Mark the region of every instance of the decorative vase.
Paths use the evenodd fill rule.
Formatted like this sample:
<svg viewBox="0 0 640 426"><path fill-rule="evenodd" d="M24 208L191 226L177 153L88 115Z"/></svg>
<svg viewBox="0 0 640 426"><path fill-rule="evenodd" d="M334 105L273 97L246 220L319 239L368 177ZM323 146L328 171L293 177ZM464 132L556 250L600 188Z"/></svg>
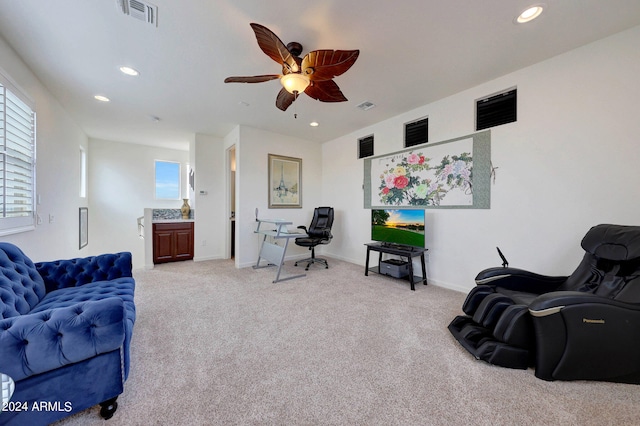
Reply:
<svg viewBox="0 0 640 426"><path fill-rule="evenodd" d="M184 219L189 219L190 209L191 211L188 201L188 199L183 199L183 204L180 210L181 210L183 220Z"/></svg>

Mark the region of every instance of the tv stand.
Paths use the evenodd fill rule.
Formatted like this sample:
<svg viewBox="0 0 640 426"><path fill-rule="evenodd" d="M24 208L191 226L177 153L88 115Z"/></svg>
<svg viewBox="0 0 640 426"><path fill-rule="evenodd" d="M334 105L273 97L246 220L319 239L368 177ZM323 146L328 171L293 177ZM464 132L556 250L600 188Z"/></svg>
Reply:
<svg viewBox="0 0 640 426"><path fill-rule="evenodd" d="M381 242L380 245L384 248L388 248L397 250L408 251L420 250L420 248L416 247L399 244L397 243Z"/></svg>
<svg viewBox="0 0 640 426"><path fill-rule="evenodd" d="M418 247L404 246L397 244L393 244L376 242L366 244L367 250L365 268L365 276L368 276L369 271L373 272L380 273L380 264L382 261L382 254L384 253L396 255L402 257L407 258L409 270L409 274L408 278L410 282L412 291L415 291L415 282L422 282L427 285L427 280L424 253L429 249ZM413 271L412 258L420 256L422 274L422 278L414 276ZM378 267L369 268L370 251L377 251L379 255Z"/></svg>

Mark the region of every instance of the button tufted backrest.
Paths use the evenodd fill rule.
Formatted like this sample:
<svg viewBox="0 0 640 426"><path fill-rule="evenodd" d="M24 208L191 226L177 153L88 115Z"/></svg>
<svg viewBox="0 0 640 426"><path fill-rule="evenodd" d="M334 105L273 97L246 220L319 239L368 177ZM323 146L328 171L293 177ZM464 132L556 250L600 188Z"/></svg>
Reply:
<svg viewBox="0 0 640 426"><path fill-rule="evenodd" d="M33 262L16 246L10 243L2 242L0 245L0 319L26 314L45 296L46 292L43 279L37 271Z"/></svg>
<svg viewBox="0 0 640 426"><path fill-rule="evenodd" d="M38 271L44 280L47 293L57 289L80 286L92 282L110 280L126 277L132 277L132 260L131 253L126 252L111 254L105 254L83 258L79 258L46 262L40 262L35 264Z"/></svg>

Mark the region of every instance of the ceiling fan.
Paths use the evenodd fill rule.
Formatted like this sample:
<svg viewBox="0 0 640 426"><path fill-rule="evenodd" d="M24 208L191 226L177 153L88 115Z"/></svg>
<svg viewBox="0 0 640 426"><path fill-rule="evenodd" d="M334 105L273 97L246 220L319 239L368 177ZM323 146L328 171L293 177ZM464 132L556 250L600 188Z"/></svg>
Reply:
<svg viewBox="0 0 640 426"><path fill-rule="evenodd" d="M299 57L303 48L299 42L292 42L286 45L269 29L259 24L250 23L254 32L259 46L265 54L282 66L282 74L229 77L224 80L225 83L257 83L280 79L283 86L276 98L276 106L284 112L294 101L302 91L312 98L324 102L342 102L347 100L333 79L347 71L355 62L359 54L359 50L317 50L309 52L303 59Z"/></svg>

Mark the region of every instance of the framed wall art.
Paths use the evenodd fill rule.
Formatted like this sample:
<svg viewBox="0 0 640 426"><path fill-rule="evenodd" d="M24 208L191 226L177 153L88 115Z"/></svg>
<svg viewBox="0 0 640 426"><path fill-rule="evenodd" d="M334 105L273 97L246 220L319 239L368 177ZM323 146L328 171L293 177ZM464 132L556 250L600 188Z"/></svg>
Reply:
<svg viewBox="0 0 640 426"><path fill-rule="evenodd" d="M282 156L272 154L268 154L268 208L302 208L301 191L302 163L302 159Z"/></svg>
<svg viewBox="0 0 640 426"><path fill-rule="evenodd" d="M88 244L88 208L84 207L80 207L79 210L79 249L81 249Z"/></svg>
<svg viewBox="0 0 640 426"><path fill-rule="evenodd" d="M364 159L364 208L461 208L484 209L490 208L490 179L491 173L490 130L436 143L427 143L392 153Z"/></svg>

